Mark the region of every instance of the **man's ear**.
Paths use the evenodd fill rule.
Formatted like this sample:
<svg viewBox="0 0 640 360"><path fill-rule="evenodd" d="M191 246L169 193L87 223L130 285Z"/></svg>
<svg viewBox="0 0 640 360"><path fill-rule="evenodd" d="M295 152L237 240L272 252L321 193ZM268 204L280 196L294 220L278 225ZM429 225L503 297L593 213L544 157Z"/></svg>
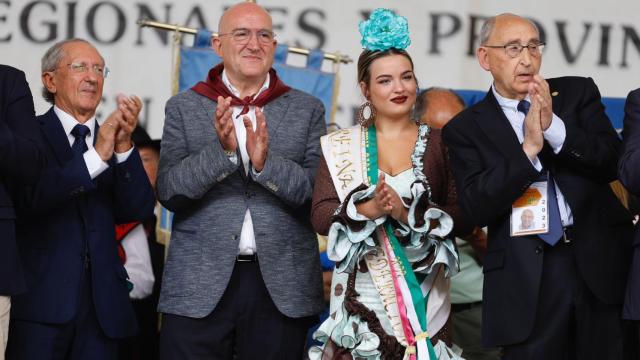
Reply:
<svg viewBox="0 0 640 360"><path fill-rule="evenodd" d="M211 41L211 46L219 57L223 57L221 45L221 41L219 37L218 36L214 36Z"/></svg>
<svg viewBox="0 0 640 360"><path fill-rule="evenodd" d="M488 58L489 55L487 49L483 47L479 47L476 51L476 55L481 67L486 71L490 71L490 62Z"/></svg>
<svg viewBox="0 0 640 360"><path fill-rule="evenodd" d="M55 77L53 76L53 72L43 72L41 76L41 79L44 87L50 92L55 94L57 90L56 91L56 86Z"/></svg>

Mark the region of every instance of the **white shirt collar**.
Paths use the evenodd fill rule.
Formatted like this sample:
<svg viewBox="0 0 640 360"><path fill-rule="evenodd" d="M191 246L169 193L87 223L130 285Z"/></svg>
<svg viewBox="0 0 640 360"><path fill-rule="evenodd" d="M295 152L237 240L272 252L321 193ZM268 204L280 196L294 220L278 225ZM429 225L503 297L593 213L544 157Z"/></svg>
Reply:
<svg viewBox="0 0 640 360"><path fill-rule="evenodd" d="M64 111L58 107L54 105L54 112L58 117L62 125L67 136L74 136L70 133L76 125L80 124L73 116ZM94 115L82 125L88 126L90 131L87 138L92 138L95 128L95 124L96 120Z"/></svg>
<svg viewBox="0 0 640 360"><path fill-rule="evenodd" d="M495 87L495 83L491 85L494 96L501 107L504 111L509 111L518 112L517 107L520 100L511 99L501 96L497 91ZM531 102L529 93L527 94L524 100Z"/></svg>
<svg viewBox="0 0 640 360"><path fill-rule="evenodd" d="M232 85L227 76L226 72L227 71L223 69L222 76L222 80L225 85L231 92L233 94L237 97L240 97L240 92ZM270 75L268 72L265 81L262 86L256 94L255 93L254 99L260 94L264 91L268 89L270 84Z"/></svg>

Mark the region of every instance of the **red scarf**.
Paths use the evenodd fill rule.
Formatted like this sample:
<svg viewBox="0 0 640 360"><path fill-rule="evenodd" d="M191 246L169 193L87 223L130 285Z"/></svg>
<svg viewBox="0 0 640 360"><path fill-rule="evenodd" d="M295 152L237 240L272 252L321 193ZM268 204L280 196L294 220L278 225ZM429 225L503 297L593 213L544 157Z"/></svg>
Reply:
<svg viewBox="0 0 640 360"><path fill-rule="evenodd" d="M209 70L206 81L202 81L191 88L195 92L217 102L218 96L222 96L224 98L231 97L231 106L243 106L242 110L238 116L246 114L249 110L249 106L262 107L291 89L286 85L277 77L276 72L272 67L269 71L270 79L269 87L254 99L255 94L241 99L231 93L222 80L222 74L224 67L223 62Z"/></svg>
<svg viewBox="0 0 640 360"><path fill-rule="evenodd" d="M130 223L122 224L115 225L115 235L118 248L118 254L120 258L122 265L124 265L126 261L126 254L122 246L121 242L127 234L131 232L140 222L134 222Z"/></svg>

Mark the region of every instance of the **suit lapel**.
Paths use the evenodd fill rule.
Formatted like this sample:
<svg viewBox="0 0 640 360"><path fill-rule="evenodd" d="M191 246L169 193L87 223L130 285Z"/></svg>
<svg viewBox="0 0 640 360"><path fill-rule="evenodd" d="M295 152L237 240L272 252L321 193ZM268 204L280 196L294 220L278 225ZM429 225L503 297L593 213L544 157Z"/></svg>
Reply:
<svg viewBox="0 0 640 360"><path fill-rule="evenodd" d="M65 164L73 158L74 154L69 143L67 135L59 119L51 106L50 110L39 118L41 123L44 136L49 143L57 160L60 165ZM88 200L86 194L84 194L75 198L74 201L78 207L78 212L83 221L87 226L86 209Z"/></svg>
<svg viewBox="0 0 640 360"><path fill-rule="evenodd" d="M560 116L562 106L563 94L560 93L556 84L553 80L548 80L551 97L552 105L552 112L558 116Z"/></svg>
<svg viewBox="0 0 640 360"><path fill-rule="evenodd" d="M522 147L511 125L507 119L490 89L485 98L473 110L477 114L474 118L480 128L485 134L497 147L503 154L509 156L516 150Z"/></svg>
<svg viewBox="0 0 640 360"><path fill-rule="evenodd" d="M553 173L555 173L555 155L551 147L545 139L543 148L539 155L539 158L542 163L544 167ZM564 98L559 91L557 85L552 79L548 81L549 85L550 93L552 104L552 110L555 115L560 116L562 105L562 101Z"/></svg>
<svg viewBox="0 0 640 360"><path fill-rule="evenodd" d="M286 114L289 104L287 100L290 94L288 92L268 103L263 109L266 121L269 134L269 142L275 141L280 132L280 127L285 123L284 118Z"/></svg>
<svg viewBox="0 0 640 360"><path fill-rule="evenodd" d="M39 118L43 131L45 137L49 143L59 163L62 164L73 158L73 153L69 143L68 138L60 121L54 111L52 106L49 111Z"/></svg>
<svg viewBox="0 0 640 360"><path fill-rule="evenodd" d="M215 119L215 113L217 106L217 102L214 101L204 96L198 94L199 96L201 106L206 115L206 119L210 120L209 125L214 126ZM213 106L211 106L211 103L213 103ZM214 131L215 131L215 127L214 127Z"/></svg>

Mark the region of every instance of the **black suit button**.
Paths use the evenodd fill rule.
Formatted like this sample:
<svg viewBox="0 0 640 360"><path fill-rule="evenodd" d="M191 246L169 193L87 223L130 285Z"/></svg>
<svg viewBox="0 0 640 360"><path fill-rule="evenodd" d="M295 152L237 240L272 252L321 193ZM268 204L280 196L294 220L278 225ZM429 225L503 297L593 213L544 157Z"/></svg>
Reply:
<svg viewBox="0 0 640 360"><path fill-rule="evenodd" d="M542 245L538 245L535 250L535 253L538 254L542 253L543 251L543 247Z"/></svg>

